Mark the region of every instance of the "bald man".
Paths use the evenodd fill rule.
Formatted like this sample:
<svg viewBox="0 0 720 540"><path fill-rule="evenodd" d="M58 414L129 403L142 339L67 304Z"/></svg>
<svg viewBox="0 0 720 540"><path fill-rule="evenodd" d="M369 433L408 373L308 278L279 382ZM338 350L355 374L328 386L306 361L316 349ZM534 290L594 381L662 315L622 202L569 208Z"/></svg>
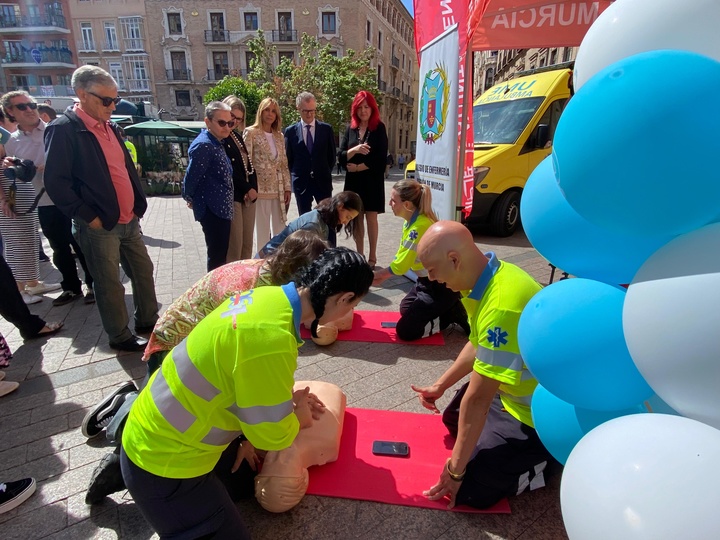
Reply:
<svg viewBox="0 0 720 540"><path fill-rule="evenodd" d="M543 471L552 458L540 441L533 427L529 402L537 383L524 364L517 343L518 322L523 308L541 288L531 276L516 266L498 260L493 252L485 254L479 250L467 228L457 222L439 221L429 228L418 245L418 257L428 272L430 279L446 284L450 289L461 292L471 328L469 341L450 368L432 385L425 387L412 386L424 407L439 414L435 402L449 388L469 374L469 381L460 388L443 414L443 422L456 439L451 456L443 465L439 481L423 494L432 500L450 498L449 508L461 503L478 508L489 507L505 497L544 486Z"/></svg>

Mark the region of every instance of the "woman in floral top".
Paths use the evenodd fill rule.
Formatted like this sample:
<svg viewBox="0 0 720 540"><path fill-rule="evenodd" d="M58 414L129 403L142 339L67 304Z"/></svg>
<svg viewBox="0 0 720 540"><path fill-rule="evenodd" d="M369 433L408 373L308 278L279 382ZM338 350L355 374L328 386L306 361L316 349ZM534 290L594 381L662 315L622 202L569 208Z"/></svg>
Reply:
<svg viewBox="0 0 720 540"><path fill-rule="evenodd" d="M257 246L261 246L284 229L286 222L286 214L290 199L291 189L290 176L281 127L281 117L278 102L271 98L264 98L258 107L255 123L244 131L244 141L250 158L256 171L258 188L258 197L256 205L256 222Z"/></svg>

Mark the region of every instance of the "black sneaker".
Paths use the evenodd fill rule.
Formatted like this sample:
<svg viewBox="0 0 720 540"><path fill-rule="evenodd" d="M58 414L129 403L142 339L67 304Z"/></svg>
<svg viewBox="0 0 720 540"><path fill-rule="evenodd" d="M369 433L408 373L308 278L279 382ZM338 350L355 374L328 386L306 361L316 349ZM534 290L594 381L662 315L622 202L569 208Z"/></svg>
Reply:
<svg viewBox="0 0 720 540"><path fill-rule="evenodd" d="M105 398L88 413L83 420L81 426L82 434L88 438L93 438L100 434L113 418L123 403L127 393L138 391L133 381L130 381Z"/></svg>
<svg viewBox="0 0 720 540"><path fill-rule="evenodd" d="M0 483L0 515L14 509L28 499L36 491L36 481L32 478L27 478L17 481L5 483Z"/></svg>
<svg viewBox="0 0 720 540"><path fill-rule="evenodd" d="M119 455L112 453L104 455L99 465L93 471L85 500L86 504L90 505L99 503L107 496L122 490L126 488L121 470Z"/></svg>
<svg viewBox="0 0 720 540"><path fill-rule="evenodd" d="M64 305L69 303L79 298L80 298L81 294L68 290L66 290L57 298L52 301L52 305L56 307Z"/></svg>

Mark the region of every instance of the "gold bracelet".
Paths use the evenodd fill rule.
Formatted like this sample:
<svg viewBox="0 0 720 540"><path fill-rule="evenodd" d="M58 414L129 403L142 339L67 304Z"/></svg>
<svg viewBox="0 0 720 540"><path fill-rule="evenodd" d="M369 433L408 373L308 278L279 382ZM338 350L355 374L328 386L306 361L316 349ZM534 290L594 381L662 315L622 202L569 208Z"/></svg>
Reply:
<svg viewBox="0 0 720 540"><path fill-rule="evenodd" d="M446 470L448 474L453 481L460 482L462 481L465 475L466 471L466 469L461 473L453 473L450 469L450 464L451 458L447 458L449 459L446 462Z"/></svg>

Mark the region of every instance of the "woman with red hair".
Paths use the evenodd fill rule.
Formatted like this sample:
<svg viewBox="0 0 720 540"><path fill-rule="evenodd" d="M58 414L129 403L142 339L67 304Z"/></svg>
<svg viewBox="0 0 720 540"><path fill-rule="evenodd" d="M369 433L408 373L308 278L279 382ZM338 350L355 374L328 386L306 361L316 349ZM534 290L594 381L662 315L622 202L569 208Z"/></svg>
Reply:
<svg viewBox="0 0 720 540"><path fill-rule="evenodd" d="M388 140L385 126L381 120L377 103L372 93L365 91L361 91L356 94L351 107L351 122L343 135L338 156L340 164L347 169L344 191L352 191L358 194L362 200L368 233L369 245L368 263L372 266L377 264L378 213L383 213L385 208L384 185L384 174L387 156ZM354 235L357 251L364 255L364 242L365 226L361 215L355 228Z"/></svg>

